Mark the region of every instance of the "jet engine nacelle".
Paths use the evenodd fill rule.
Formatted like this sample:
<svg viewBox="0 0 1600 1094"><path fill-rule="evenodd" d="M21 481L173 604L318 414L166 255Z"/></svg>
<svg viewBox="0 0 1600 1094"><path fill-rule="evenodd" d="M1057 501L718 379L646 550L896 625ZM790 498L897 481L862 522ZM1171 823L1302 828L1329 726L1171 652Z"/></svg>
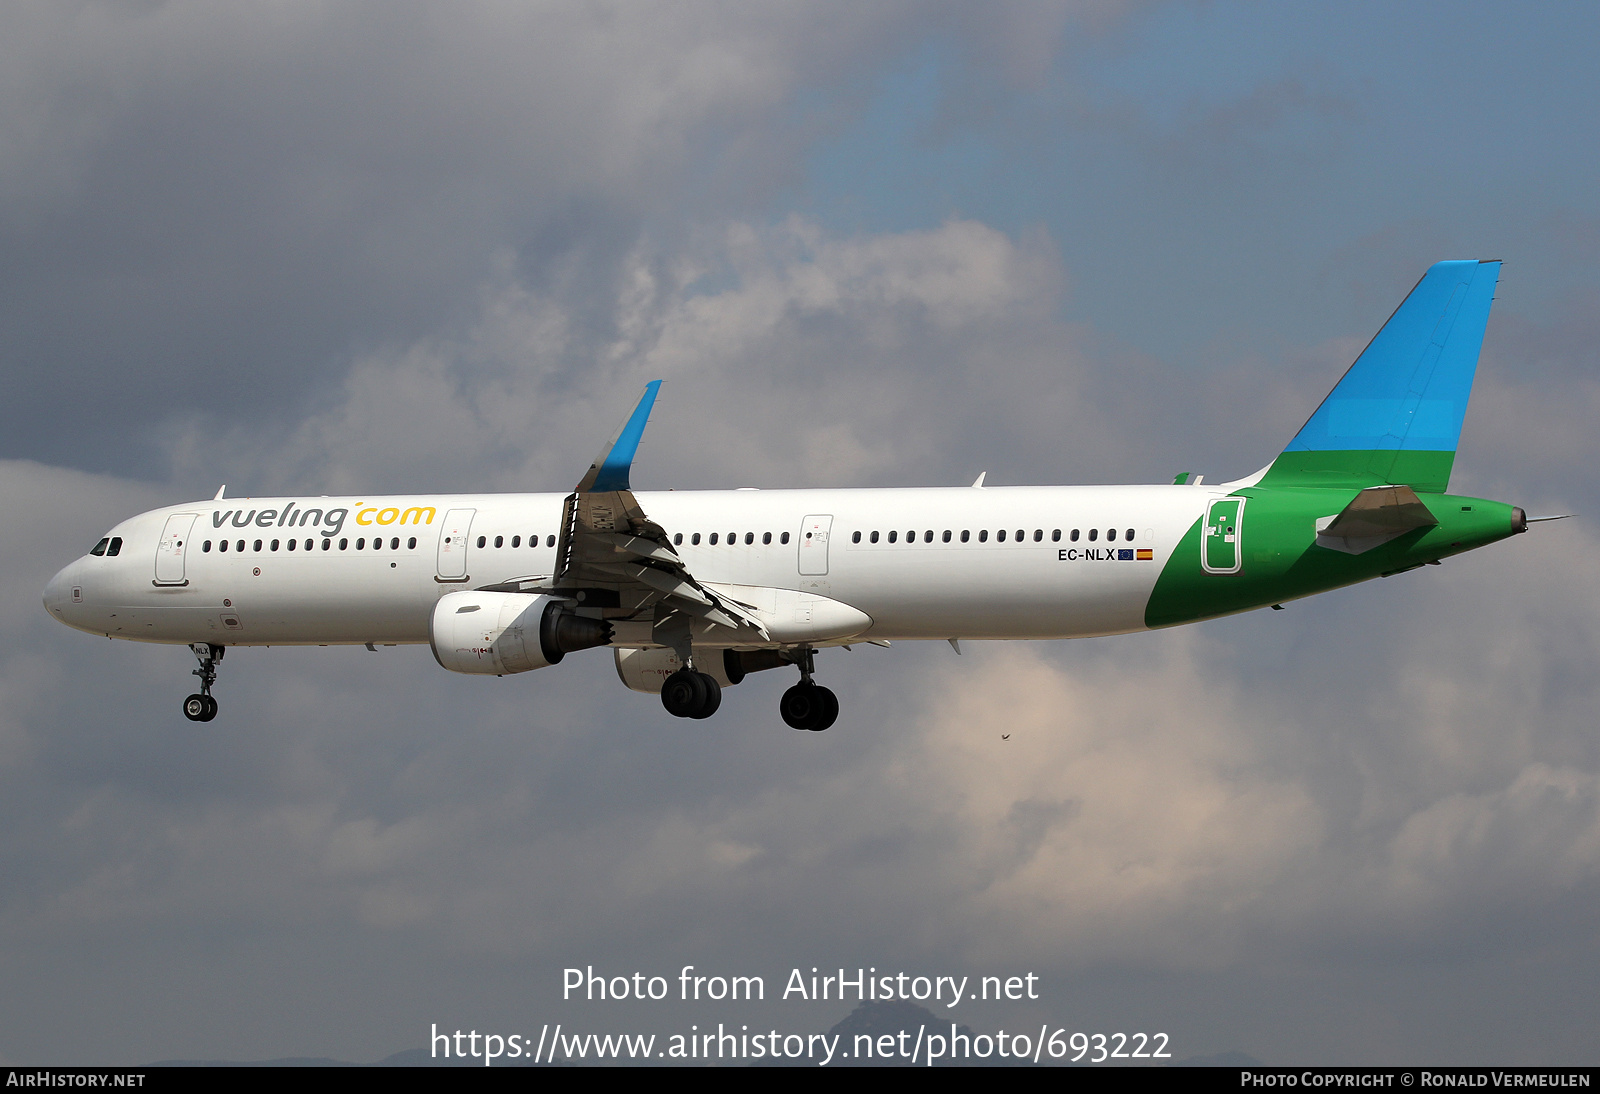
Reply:
<svg viewBox="0 0 1600 1094"><path fill-rule="evenodd" d="M437 603L430 621L430 644L437 661L446 669L459 673L505 675L546 667L560 662L566 653L606 644L611 638L611 627L605 621L573 614L569 602L541 594L462 591L445 595Z"/></svg>
<svg viewBox="0 0 1600 1094"><path fill-rule="evenodd" d="M674 650L666 648L619 648L614 651L616 668L620 679L630 690L659 694L666 678L683 667ZM739 684L749 672L778 667L791 663L776 650L736 651L729 649L697 649L694 654L695 668L713 677L724 688Z"/></svg>

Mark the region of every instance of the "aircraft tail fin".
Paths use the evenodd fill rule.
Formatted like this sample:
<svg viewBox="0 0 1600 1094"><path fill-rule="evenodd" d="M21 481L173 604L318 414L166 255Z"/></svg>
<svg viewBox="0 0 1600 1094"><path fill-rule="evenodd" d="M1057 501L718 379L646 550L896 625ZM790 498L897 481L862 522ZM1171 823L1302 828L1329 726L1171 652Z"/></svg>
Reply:
<svg viewBox="0 0 1600 1094"><path fill-rule="evenodd" d="M1501 264L1499 260L1439 262L1429 269L1262 478L1262 485L1404 485L1423 492L1443 492L1447 487Z"/></svg>

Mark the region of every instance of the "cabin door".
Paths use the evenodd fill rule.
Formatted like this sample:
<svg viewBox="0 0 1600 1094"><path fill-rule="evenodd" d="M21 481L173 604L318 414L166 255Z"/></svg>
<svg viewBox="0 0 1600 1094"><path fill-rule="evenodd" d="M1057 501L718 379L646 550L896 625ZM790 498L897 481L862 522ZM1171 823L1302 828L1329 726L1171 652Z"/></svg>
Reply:
<svg viewBox="0 0 1600 1094"><path fill-rule="evenodd" d="M448 510L442 523L437 550L437 580L442 582L465 581L468 577L468 553L471 525L476 512L474 508Z"/></svg>
<svg viewBox="0 0 1600 1094"><path fill-rule="evenodd" d="M159 542L155 562L155 584L180 586L186 584L185 571L185 557L188 550L190 533L198 515L193 513L171 515L167 520Z"/></svg>

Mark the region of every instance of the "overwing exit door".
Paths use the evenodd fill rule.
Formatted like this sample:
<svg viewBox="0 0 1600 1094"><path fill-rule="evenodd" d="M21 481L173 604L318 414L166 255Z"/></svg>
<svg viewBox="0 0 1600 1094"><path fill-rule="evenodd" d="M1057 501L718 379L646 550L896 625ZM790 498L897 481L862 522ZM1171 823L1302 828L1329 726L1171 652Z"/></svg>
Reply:
<svg viewBox="0 0 1600 1094"><path fill-rule="evenodd" d="M832 515L809 515L804 518L800 535L798 550L798 572L802 575L828 575L828 542L832 519Z"/></svg>

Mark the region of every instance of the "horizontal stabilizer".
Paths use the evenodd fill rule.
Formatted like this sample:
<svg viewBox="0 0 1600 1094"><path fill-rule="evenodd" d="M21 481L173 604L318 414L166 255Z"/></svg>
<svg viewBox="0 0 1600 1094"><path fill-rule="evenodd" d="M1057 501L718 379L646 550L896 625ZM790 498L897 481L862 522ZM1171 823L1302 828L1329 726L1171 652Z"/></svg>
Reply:
<svg viewBox="0 0 1600 1094"><path fill-rule="evenodd" d="M1436 526L1438 521L1408 485L1386 485L1364 489L1337 515L1317 521L1317 545L1350 554L1361 554L1415 529Z"/></svg>

